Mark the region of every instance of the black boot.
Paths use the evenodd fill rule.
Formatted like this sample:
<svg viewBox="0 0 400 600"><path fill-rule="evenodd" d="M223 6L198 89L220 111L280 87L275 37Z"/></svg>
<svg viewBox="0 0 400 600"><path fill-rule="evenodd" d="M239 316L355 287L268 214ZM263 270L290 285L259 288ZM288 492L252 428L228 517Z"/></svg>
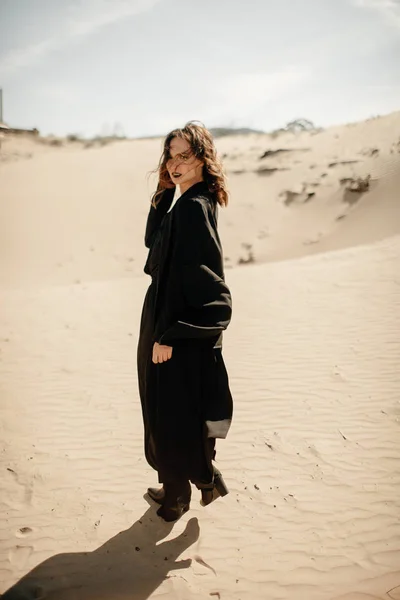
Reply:
<svg viewBox="0 0 400 600"><path fill-rule="evenodd" d="M229 491L223 479L222 475L219 470L214 467L214 477L213 486L208 488L201 488L201 494L202 498L200 502L202 506L206 506L218 498L227 495Z"/></svg>
<svg viewBox="0 0 400 600"><path fill-rule="evenodd" d="M148 488L147 492L151 499L157 503L161 505L163 504L165 497L165 491L164 487L160 487L162 488Z"/></svg>
<svg viewBox="0 0 400 600"><path fill-rule="evenodd" d="M158 509L157 514L166 521L169 522L178 520L183 514L189 510L191 497L191 486L189 481L183 481L185 482L164 483L163 488L165 492L161 507Z"/></svg>

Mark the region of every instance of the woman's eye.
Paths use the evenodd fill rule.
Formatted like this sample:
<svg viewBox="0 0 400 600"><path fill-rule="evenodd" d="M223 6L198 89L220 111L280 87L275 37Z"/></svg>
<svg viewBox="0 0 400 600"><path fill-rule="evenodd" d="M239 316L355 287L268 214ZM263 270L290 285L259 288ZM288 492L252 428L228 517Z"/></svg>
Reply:
<svg viewBox="0 0 400 600"><path fill-rule="evenodd" d="M169 163L176 162L176 161L180 162L184 162L188 161L190 157L189 155L179 154L174 157L168 156L167 157L166 162Z"/></svg>

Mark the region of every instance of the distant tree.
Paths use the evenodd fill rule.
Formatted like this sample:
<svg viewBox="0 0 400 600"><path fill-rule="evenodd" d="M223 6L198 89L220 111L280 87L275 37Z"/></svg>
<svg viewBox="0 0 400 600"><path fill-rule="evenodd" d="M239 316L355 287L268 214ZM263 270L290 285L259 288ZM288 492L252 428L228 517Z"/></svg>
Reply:
<svg viewBox="0 0 400 600"><path fill-rule="evenodd" d="M232 127L216 127L209 129L214 138L227 136L232 135L245 135L254 133L259 134L265 133L263 131L245 127L240 127L236 128Z"/></svg>
<svg viewBox="0 0 400 600"><path fill-rule="evenodd" d="M287 131L294 132L309 131L313 131L317 129L316 128L313 122L309 120L303 118L299 118L289 122L285 127L286 132Z"/></svg>
<svg viewBox="0 0 400 600"><path fill-rule="evenodd" d="M81 138L79 134L71 134L67 135L67 141L70 142L76 142L81 141Z"/></svg>

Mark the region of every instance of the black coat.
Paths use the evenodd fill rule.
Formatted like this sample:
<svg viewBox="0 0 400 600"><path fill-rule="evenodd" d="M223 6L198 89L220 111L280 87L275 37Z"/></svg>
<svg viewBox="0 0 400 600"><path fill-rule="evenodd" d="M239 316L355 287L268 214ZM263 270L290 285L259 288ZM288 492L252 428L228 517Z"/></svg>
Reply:
<svg viewBox="0 0 400 600"><path fill-rule="evenodd" d="M138 352L138 372L145 431L145 453L149 464L158 471L160 481L164 482L178 478L204 483L212 479L210 440L226 437L232 419L232 402L227 373L222 356L222 332L229 324L232 312L231 294L224 277L223 256L217 228L217 204L202 181L193 186L182 195L170 211L174 190L166 190L156 208L150 207L146 228L145 243L150 250L144 271L152 276L152 282L146 295L142 313ZM154 364L151 359L154 341L173 346L172 358L164 363Z"/></svg>
<svg viewBox="0 0 400 600"><path fill-rule="evenodd" d="M231 323L232 305L230 291L224 280L223 253L217 227L217 204L202 181L188 189L177 201L164 224L161 247L156 305L157 320L153 340L168 345L173 345L183 339L213 340L216 346L222 346L222 332ZM166 190L161 204L150 210L146 229L145 240L146 246L150 248L158 229L172 202L174 190Z"/></svg>

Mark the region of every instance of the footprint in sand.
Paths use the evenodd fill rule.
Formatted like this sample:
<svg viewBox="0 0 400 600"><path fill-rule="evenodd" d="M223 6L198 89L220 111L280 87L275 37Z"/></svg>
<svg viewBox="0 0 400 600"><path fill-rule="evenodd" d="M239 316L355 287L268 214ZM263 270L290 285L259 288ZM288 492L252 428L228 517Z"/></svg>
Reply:
<svg viewBox="0 0 400 600"><path fill-rule="evenodd" d="M21 527L16 533L16 537L19 538L24 538L28 537L33 531L32 528L28 527Z"/></svg>
<svg viewBox="0 0 400 600"><path fill-rule="evenodd" d="M10 550L9 555L9 560L12 566L22 570L26 565L34 549L32 546L22 546L18 545Z"/></svg>

